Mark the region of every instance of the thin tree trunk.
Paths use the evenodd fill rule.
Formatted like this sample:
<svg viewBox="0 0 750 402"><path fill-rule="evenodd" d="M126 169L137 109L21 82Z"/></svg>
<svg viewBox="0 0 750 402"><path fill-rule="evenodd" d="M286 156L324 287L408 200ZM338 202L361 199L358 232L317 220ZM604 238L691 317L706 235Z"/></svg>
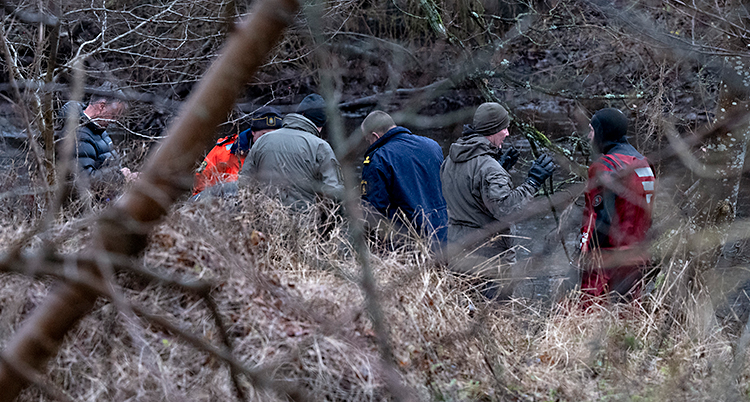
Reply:
<svg viewBox="0 0 750 402"><path fill-rule="evenodd" d="M96 255L106 252L135 256L142 252L147 243L147 235L176 199L190 188L191 171L195 162L212 142L217 126L225 120L244 87L279 39L284 28L292 21L298 7L297 0L266 0L257 3L249 19L237 27L221 55L209 70L181 112L175 124L169 128L166 139L148 161L137 183L99 219L94 237L96 243L89 247L88 253ZM23 362L36 369L42 369L49 358L56 354L65 334L93 307L96 297L93 291L81 285L63 283L54 287L50 294L7 343L0 366L0 402L12 401L27 384L13 369L12 362Z"/></svg>
<svg viewBox="0 0 750 402"><path fill-rule="evenodd" d="M47 180L50 185L54 185L55 175L54 119L52 91L45 91L42 95L41 99L42 119L41 135L44 143L44 158L47 174ZM54 70L57 64L57 58L60 27L60 23L52 27L49 36L49 52L46 72L43 83L48 84L52 82L54 77ZM57 17L59 9L56 2L52 0L49 6L53 14Z"/></svg>
<svg viewBox="0 0 750 402"><path fill-rule="evenodd" d="M684 275L676 275L679 281L671 302L672 317L684 322L691 328L702 334L716 326L710 291L706 286L707 280L717 266L730 228L734 221L741 178L744 168L750 126L746 117L750 103L743 91L734 91L735 86L729 84L725 81L722 85L716 113L717 121L713 131L692 154L684 151L683 160L697 157L697 161L689 160L685 164L688 169L683 185L685 198L683 212L687 218L687 236L682 237L678 244L673 267L686 267ZM728 118L742 124L730 124L731 130L724 123Z"/></svg>
<svg viewBox="0 0 750 402"><path fill-rule="evenodd" d="M684 289L695 294L703 290L705 276L717 265L731 225L734 221L738 197L750 133L750 125L743 124L731 131L721 130L703 143L699 151L699 160L703 164L689 174L685 184L691 187L687 194L686 213L690 216L691 246L687 248L689 263ZM743 91L734 91L733 86L725 82L722 85L716 113L718 123L729 116L750 112L750 102Z"/></svg>

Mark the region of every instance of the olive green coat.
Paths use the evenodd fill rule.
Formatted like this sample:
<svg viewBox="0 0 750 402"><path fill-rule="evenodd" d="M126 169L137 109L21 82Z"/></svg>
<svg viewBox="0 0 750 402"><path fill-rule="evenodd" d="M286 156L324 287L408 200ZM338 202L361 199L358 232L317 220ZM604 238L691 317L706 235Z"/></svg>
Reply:
<svg viewBox="0 0 750 402"><path fill-rule="evenodd" d="M448 235L448 243L459 246L467 252L459 258L462 263L453 268L465 272L495 276L494 271L498 265L490 262L499 260L505 263L515 263L512 237L514 229L511 225L500 231L491 230L493 226L499 226L508 215L523 207L539 189L528 180L514 189L509 173L496 160L500 150L485 137L471 131L451 145L448 156L441 167L441 177L443 192L447 205L449 218Z"/></svg>
<svg viewBox="0 0 750 402"><path fill-rule="evenodd" d="M344 187L339 164L330 145L319 137L317 128L310 120L299 114L291 113L284 118L281 129L264 134L253 145L240 173L242 179L253 177L262 183L270 185L278 189L281 202L297 209L303 209L315 202L317 195L339 200L343 199Z"/></svg>

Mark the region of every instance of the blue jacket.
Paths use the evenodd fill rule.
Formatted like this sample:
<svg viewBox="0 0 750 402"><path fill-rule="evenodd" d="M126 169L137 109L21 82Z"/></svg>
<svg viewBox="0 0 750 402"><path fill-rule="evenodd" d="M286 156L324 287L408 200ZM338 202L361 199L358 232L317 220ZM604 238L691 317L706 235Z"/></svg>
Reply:
<svg viewBox="0 0 750 402"><path fill-rule="evenodd" d="M434 140L413 134L406 128L397 126L386 133L368 148L365 154L361 187L363 200L384 215L392 219L400 209L418 229L430 232L435 231L435 239L441 243L445 243L448 217L440 179L440 169L443 159L441 147Z"/></svg>

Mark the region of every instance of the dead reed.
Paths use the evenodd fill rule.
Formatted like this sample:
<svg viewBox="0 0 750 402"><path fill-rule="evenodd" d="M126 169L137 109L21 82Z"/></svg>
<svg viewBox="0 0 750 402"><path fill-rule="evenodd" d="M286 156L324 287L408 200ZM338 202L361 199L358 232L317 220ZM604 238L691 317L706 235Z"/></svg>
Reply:
<svg viewBox="0 0 750 402"><path fill-rule="evenodd" d="M70 337L49 369L48 381L75 401L236 400L228 367L221 359L186 341L182 332L193 334L217 348L222 348L221 335L204 298L185 290L184 284L201 279L211 284L210 292L231 341L233 358L274 382L300 388L314 401L377 401L393 399L385 383L374 334L365 309L358 268L340 211L320 202L305 213L294 213L259 191L245 189L239 197L178 205L155 233L141 265L169 281L147 281L132 272L118 273L119 290L132 311L103 300ZM411 237L388 247L372 244L371 266L375 269L397 370L402 384L419 400L445 401L734 400L747 396L747 369L733 373L738 341L736 332L728 331L698 303L671 306L667 295L669 276L637 304L581 307L573 294L550 304L517 298L505 303L486 303L467 280L452 274L433 259L425 243ZM4 273L0 279L0 339L5 340L28 312L44 297L50 282ZM72 254L89 238L85 217L68 217L31 241L32 249L51 243ZM248 400L267 401L284 399L263 386L252 386L246 376L239 375ZM18 401L54 400L34 386L22 394ZM174 324L181 332L175 332L140 314L132 314L141 308ZM7 243L18 236L19 228L4 223L1 236ZM689 319L674 319L679 308Z"/></svg>

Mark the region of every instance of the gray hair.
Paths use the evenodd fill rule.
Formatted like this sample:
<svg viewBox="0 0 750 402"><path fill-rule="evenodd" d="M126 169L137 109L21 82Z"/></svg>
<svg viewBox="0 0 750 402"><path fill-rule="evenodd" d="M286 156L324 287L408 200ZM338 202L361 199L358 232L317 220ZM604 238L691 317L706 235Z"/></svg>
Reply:
<svg viewBox="0 0 750 402"><path fill-rule="evenodd" d="M113 103L115 102L127 104L125 93L122 90L118 88L111 82L105 81L104 83L92 91L93 92L90 98L90 103L94 103L98 102L103 101L107 103Z"/></svg>

